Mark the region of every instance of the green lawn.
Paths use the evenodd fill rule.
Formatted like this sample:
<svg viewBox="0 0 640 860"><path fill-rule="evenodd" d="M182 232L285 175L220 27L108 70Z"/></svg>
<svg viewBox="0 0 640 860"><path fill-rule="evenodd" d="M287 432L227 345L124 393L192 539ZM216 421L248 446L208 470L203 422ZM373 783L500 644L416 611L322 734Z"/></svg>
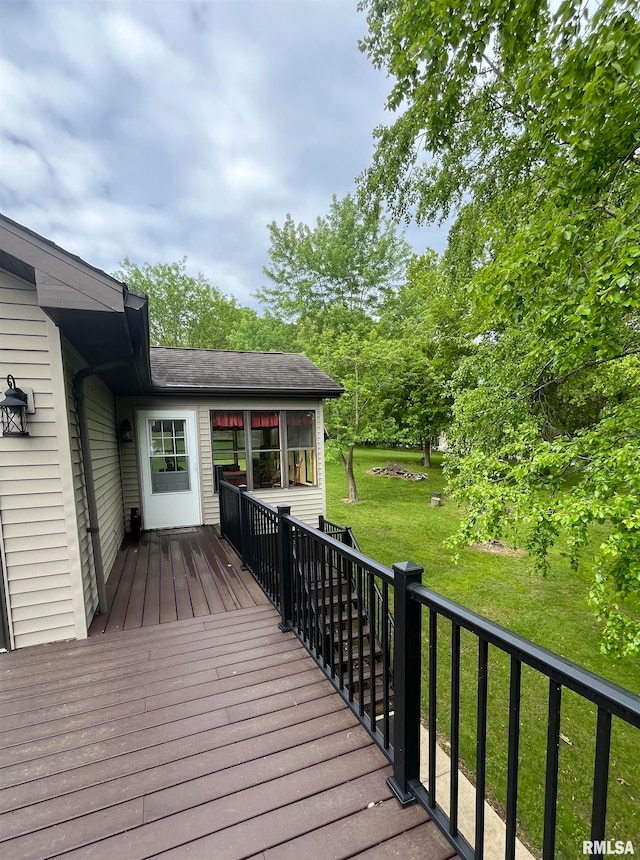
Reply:
<svg viewBox="0 0 640 860"><path fill-rule="evenodd" d="M444 490L438 455L428 481L417 483L365 475L366 469L392 461L421 471L419 452L367 448L356 451L355 466L361 504L345 505L346 483L341 465L327 463L327 515L330 520L352 527L364 553L385 564L411 559L424 567L424 585L636 693L640 693L640 659L616 660L599 652L599 628L587 603L591 567L587 551L576 573L558 553L553 556L550 574L545 578L531 572L528 559L511 555L495 555L474 548L463 551L461 560L456 566L442 542L455 531L462 512L446 496L442 507L430 507L430 492ZM589 839L589 828L596 708L568 691L563 691L560 764L557 857L563 860L582 858L582 839ZM535 851L541 845L547 715L547 682L532 670L523 669L519 803L519 815L525 840ZM640 734L614 718L607 827L607 839L633 840L637 852L640 847ZM487 776L497 807L505 801L509 663L504 654L490 648L489 719ZM468 769L473 772L475 752L475 714L477 639L463 632L462 643L463 658L461 756ZM439 633L438 728L445 737L448 731L447 707L449 675L448 658L449 627L441 620ZM426 650L423 656L423 690L426 695Z"/></svg>

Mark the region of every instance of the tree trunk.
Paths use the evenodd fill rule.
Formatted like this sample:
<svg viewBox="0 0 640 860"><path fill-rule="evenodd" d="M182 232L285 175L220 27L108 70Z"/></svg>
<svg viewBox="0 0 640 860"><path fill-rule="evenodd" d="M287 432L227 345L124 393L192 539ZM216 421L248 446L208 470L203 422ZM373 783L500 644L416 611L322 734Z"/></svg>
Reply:
<svg viewBox="0 0 640 860"><path fill-rule="evenodd" d="M354 447L353 445L349 447L346 458L342 452L340 452L341 461L346 475L349 495L348 498L349 502L353 502L358 501L358 494L353 467L353 461Z"/></svg>
<svg viewBox="0 0 640 860"><path fill-rule="evenodd" d="M431 442L430 438L423 440L423 464L425 468L430 469L432 464L431 463Z"/></svg>

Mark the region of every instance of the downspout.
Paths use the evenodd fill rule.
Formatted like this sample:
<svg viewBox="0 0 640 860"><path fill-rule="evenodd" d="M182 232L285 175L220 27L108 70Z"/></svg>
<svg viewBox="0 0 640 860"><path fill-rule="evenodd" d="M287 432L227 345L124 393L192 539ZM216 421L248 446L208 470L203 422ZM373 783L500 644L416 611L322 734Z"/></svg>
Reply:
<svg viewBox="0 0 640 860"><path fill-rule="evenodd" d="M79 436L82 455L89 523L87 530L91 537L92 551L94 562L94 568L99 601L99 612L104 615L108 610L105 573L103 565L99 534L98 512L89 439L84 387L85 380L90 376L131 364L138 358L140 351L139 344L135 343L132 354L130 358L84 368L75 373L73 379L73 390L78 414Z"/></svg>

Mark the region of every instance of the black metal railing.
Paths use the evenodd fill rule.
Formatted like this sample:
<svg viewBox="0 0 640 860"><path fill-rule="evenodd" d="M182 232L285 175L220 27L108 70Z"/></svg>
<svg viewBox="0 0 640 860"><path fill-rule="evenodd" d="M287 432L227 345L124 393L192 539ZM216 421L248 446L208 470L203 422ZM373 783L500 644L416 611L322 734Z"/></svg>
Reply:
<svg viewBox="0 0 640 860"><path fill-rule="evenodd" d="M561 702L564 688L581 696L586 713L591 702L597 706L597 717L591 798L590 840L597 842L605 841L612 716L640 730L640 700L637 696L422 586L420 568L408 569L401 579L396 565L396 655L404 654L406 670L402 678L396 677L396 730L406 731L405 748L410 751L404 764L394 769L393 787L401 801L415 799L425 808L464 860L482 860L486 856L484 846L488 716L489 646L507 656L510 665L507 739L505 820L506 834L504 858L515 859L518 803L523 665L530 668L548 683L546 757L542 798L544 827L541 850L543 860L557 858L556 848ZM477 643L475 750L475 827L470 842L459 829L459 781L461 701L461 631L471 632ZM440 647L443 641L449 642L445 658L450 668L450 691L443 704L450 722L450 749L451 771L446 812L440 802L436 772L437 729L439 709L437 686ZM428 617L428 663L427 676L428 772L426 782L420 780L418 755L421 712L422 675L419 644L423 610ZM438 636L439 621L450 625L450 637ZM400 606L404 606L404 618L400 620ZM581 844L575 852L583 853Z"/></svg>
<svg viewBox="0 0 640 860"><path fill-rule="evenodd" d="M612 719L622 722L627 730L640 729L640 699L633 694L422 586L423 568L408 561L386 568L335 537L295 519L286 506L275 511L252 497L250 502L269 511L266 521L248 517L249 507L240 505L242 542L249 543L252 529L268 527L272 540L277 515L279 594L274 602L281 612L281 629L294 631L394 766L388 783L402 805L418 801L463 860L485 860L485 800L487 796L489 677L495 649L509 662L509 690L501 694L508 705L506 760L501 777L506 787L504 860L515 860L519 778L521 769L520 746L523 666L548 687L545 765L540 802L545 822L540 847L543 860L554 860L557 854L558 791L561 705L564 689L578 695L584 708L596 707L589 830L592 842L602 843L606 837ZM473 697L475 768L474 829L463 834L460 822L461 703L471 687ZM443 715L448 723L450 773L440 777L436 766L439 721ZM372 640L379 614L384 620L393 605L393 667L390 661L389 625L380 626L381 658L376 665ZM445 696L437 679L444 660L448 673L448 689ZM221 517L228 521L221 508L236 503L236 495L220 493ZM427 745L426 774L420 771L421 742ZM427 666L422 666L423 614L425 623ZM256 564L253 554L243 551L243 557ZM424 713L428 731L422 730ZM469 636L476 645L469 649ZM488 860L499 860L494 852Z"/></svg>
<svg viewBox="0 0 640 860"><path fill-rule="evenodd" d="M376 578L389 571L381 565L340 541L288 515L283 517L283 539L290 547L292 589L289 605L282 604L283 620L299 637L349 705L358 716L386 754L391 758L393 742L390 729L393 704L393 669L390 657L392 651L388 637L389 625L381 622L389 616L390 601L389 582L384 582L379 590L380 600L376 599ZM379 648L375 635L376 626L382 630L382 636Z"/></svg>
<svg viewBox="0 0 640 860"><path fill-rule="evenodd" d="M217 483L219 499L220 517L220 528L221 536L229 542L240 556L242 553L241 518L240 489L224 480L222 468L217 467Z"/></svg>
<svg viewBox="0 0 640 860"><path fill-rule="evenodd" d="M364 599L364 610L372 624L377 647L380 649L389 648L388 660L391 674L391 683L393 678L394 622L392 608L388 607L387 612L383 611L383 596L378 582L374 580L373 593L367 588ZM342 526L327 520L322 514L319 518L319 530L344 543L348 546L362 552L351 526Z"/></svg>
<svg viewBox="0 0 640 860"><path fill-rule="evenodd" d="M274 605L279 606L280 589L279 558L279 518L277 509L257 499L246 492L241 491L241 505L246 509L245 518L248 524L248 536L245 552L241 554L244 564L252 573Z"/></svg>

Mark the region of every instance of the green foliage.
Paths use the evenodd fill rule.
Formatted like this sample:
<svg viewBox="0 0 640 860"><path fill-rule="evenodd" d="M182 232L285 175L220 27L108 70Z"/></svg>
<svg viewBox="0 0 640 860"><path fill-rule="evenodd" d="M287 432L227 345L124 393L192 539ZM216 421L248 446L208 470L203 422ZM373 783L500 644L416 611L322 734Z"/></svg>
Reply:
<svg viewBox="0 0 640 860"><path fill-rule="evenodd" d="M209 284L202 274L191 276L186 273L186 258L176 262L138 265L125 258L114 276L120 280L125 281L134 292L149 296L149 310L150 340L152 346L225 349L233 347L232 340L235 326L248 310L239 308L234 299L228 297Z"/></svg>
<svg viewBox="0 0 640 860"><path fill-rule="evenodd" d="M258 291L257 296L271 314L282 321L296 323L298 340L305 353L346 389L342 398L326 402L325 425L331 439L329 449L344 466L351 502L359 499L352 467L353 448L359 442L377 440L395 429L392 421L385 423L380 406L379 388L394 368L394 353L381 330L380 315L402 281L409 257L409 246L389 222L370 213L364 214L354 198L348 195L340 201L334 195L328 216L318 219L313 229L303 224L296 225L288 214L283 226L269 224L271 265L263 270L276 286Z"/></svg>
<svg viewBox="0 0 640 860"><path fill-rule="evenodd" d="M393 371L382 379L379 391L383 415L395 422L397 431L382 438L420 446L428 453L430 442L450 424L452 402L451 379L461 359L474 349L465 335L467 310L463 296L451 289L449 272L433 251L422 256L413 258L408 270L406 282L387 303L381 316L381 327L389 341L393 357Z"/></svg>
<svg viewBox="0 0 640 860"><path fill-rule="evenodd" d="M260 315L251 308L240 308L233 330L229 332L227 337L228 348L244 351L283 352L299 352L298 332L295 324L285 322L270 312L266 312Z"/></svg>
<svg viewBox="0 0 640 860"><path fill-rule="evenodd" d="M391 223L373 214L363 212L357 201L350 194L339 201L334 194L328 215L318 218L313 229L302 223L296 225L288 214L282 227L273 222L269 225L271 265L264 268L264 272L277 286L258 291L257 296L263 305L274 310L285 319L313 321L315 329L322 328L328 316L340 328L349 327L349 315L372 318L376 316L397 285L402 282L409 256L409 246Z"/></svg>
<svg viewBox="0 0 640 860"><path fill-rule="evenodd" d="M425 567L424 584L433 590L637 694L640 693L640 673L637 659L618 660L597 650L601 632L585 598L593 575L592 552L607 534L607 528L597 523L590 526L591 541L581 552L580 569L568 570L560 552L566 548L562 539L549 555L549 572L546 577L532 576L528 560L515 553L493 554L472 546L461 552L462 562L454 566L444 542L458 530L464 512L447 496L438 453L428 481L415 483L366 475L366 470L392 460L412 470L420 470L418 451L356 448L354 468L367 503L350 508L341 501L342 474L335 464L327 464L327 516L331 521L351 525L364 553L389 566L401 560L411 560ZM567 741L561 742L556 857L573 858L589 834L597 710L565 688L562 697L562 732ZM538 673L524 667L522 685L521 751L518 793L519 834L539 854L544 823L544 772L546 749L548 685ZM606 839L627 838L640 843L637 788L640 783L640 733L614 717L613 723ZM506 769L510 666L508 658L491 645L489 655L489 701L487 775L490 796L503 806L506 798ZM461 758L468 772L474 773L476 752L477 640L462 630L461 653ZM450 660L450 625L441 618L438 627L438 732L449 735ZM423 621L423 694L428 688L428 619L426 611ZM443 491L444 505L432 508L428 502L431 491Z"/></svg>
<svg viewBox="0 0 640 860"><path fill-rule="evenodd" d="M604 627L603 648L618 653L640 653L640 529L638 525L640 457L640 172L640 27L637 2L603 2L592 15L587 5L567 0L555 9L549 3L465 0L455 5L417 0L365 0L370 32L361 47L397 79L387 106L399 115L390 127L376 130L377 148L361 185L374 209L382 202L399 217L415 215L419 222L457 213L443 264L452 294L468 298L467 334L478 344L476 355L461 361L453 384L455 422L448 435L455 448L449 471L451 485L469 513L457 537L461 543L501 535L516 527L543 571L551 547L566 534L568 559L574 564L592 522L607 524L594 569L590 598Z"/></svg>

